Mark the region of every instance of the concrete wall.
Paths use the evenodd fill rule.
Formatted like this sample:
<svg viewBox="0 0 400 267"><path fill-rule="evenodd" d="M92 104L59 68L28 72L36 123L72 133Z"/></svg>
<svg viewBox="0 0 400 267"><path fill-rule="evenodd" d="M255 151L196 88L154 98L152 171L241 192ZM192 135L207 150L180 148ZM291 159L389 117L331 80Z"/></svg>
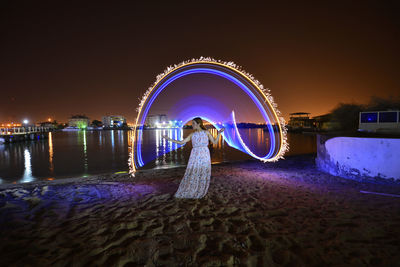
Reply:
<svg viewBox="0 0 400 267"><path fill-rule="evenodd" d="M400 139L384 138L370 138L348 137L336 137L330 138L323 135L317 135L317 156L316 163L318 168L333 175L359 180L361 179L386 178L386 179L393 178L400 181Z"/></svg>
<svg viewBox="0 0 400 267"><path fill-rule="evenodd" d="M359 130L367 131L371 132L396 133L400 132L400 122L396 123L359 123Z"/></svg>

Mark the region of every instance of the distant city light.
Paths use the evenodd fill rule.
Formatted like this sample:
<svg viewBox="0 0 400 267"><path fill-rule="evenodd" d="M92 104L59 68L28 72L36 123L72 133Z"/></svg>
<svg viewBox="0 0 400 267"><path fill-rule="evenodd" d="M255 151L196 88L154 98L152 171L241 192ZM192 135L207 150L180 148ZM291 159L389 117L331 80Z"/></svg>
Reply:
<svg viewBox="0 0 400 267"><path fill-rule="evenodd" d="M24 124L28 124L29 122L29 120L25 119L23 121Z"/></svg>

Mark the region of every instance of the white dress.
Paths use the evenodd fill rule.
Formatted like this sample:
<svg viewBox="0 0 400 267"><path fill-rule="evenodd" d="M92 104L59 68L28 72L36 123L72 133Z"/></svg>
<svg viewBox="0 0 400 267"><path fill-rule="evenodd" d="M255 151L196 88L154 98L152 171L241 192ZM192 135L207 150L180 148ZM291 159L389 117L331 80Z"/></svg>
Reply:
<svg viewBox="0 0 400 267"><path fill-rule="evenodd" d="M196 199L201 198L205 196L208 190L210 182L211 171L211 167L210 152L208 146L208 137L206 131L197 131L192 134L191 140L193 147L191 152L186 170L183 178L180 183L180 185L175 195L176 198L191 198Z"/></svg>

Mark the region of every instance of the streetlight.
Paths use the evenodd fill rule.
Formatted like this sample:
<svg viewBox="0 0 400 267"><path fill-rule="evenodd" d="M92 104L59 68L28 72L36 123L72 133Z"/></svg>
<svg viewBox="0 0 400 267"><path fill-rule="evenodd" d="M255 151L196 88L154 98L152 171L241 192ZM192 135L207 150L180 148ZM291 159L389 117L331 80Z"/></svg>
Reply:
<svg viewBox="0 0 400 267"><path fill-rule="evenodd" d="M29 120L25 119L24 118L23 122L26 126L29 122Z"/></svg>

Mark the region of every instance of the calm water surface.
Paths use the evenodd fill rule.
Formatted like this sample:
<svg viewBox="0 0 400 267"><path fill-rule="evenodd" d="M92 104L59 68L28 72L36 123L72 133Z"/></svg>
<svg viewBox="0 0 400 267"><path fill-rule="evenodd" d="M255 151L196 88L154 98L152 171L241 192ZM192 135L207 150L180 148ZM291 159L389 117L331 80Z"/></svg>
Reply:
<svg viewBox="0 0 400 267"><path fill-rule="evenodd" d="M11 144L0 144L0 183L16 183L57 179L69 177L86 177L94 174L125 171L129 170L128 162L132 131L113 131L95 131L57 132L49 133L49 138L37 141L29 141ZM192 146L188 144L175 150L178 146L166 141L160 137L166 134L174 138L188 135L192 130L144 130L143 153L150 161L142 168L167 168L186 164ZM315 136L289 133L288 138L290 150L286 155L306 154L316 152ZM221 138L219 144L211 148L212 163L250 159L252 158L244 153L228 146ZM241 134L249 140L253 140L251 145L260 156L267 150L263 143L265 132L261 129L241 129ZM167 150L172 152L164 154Z"/></svg>

